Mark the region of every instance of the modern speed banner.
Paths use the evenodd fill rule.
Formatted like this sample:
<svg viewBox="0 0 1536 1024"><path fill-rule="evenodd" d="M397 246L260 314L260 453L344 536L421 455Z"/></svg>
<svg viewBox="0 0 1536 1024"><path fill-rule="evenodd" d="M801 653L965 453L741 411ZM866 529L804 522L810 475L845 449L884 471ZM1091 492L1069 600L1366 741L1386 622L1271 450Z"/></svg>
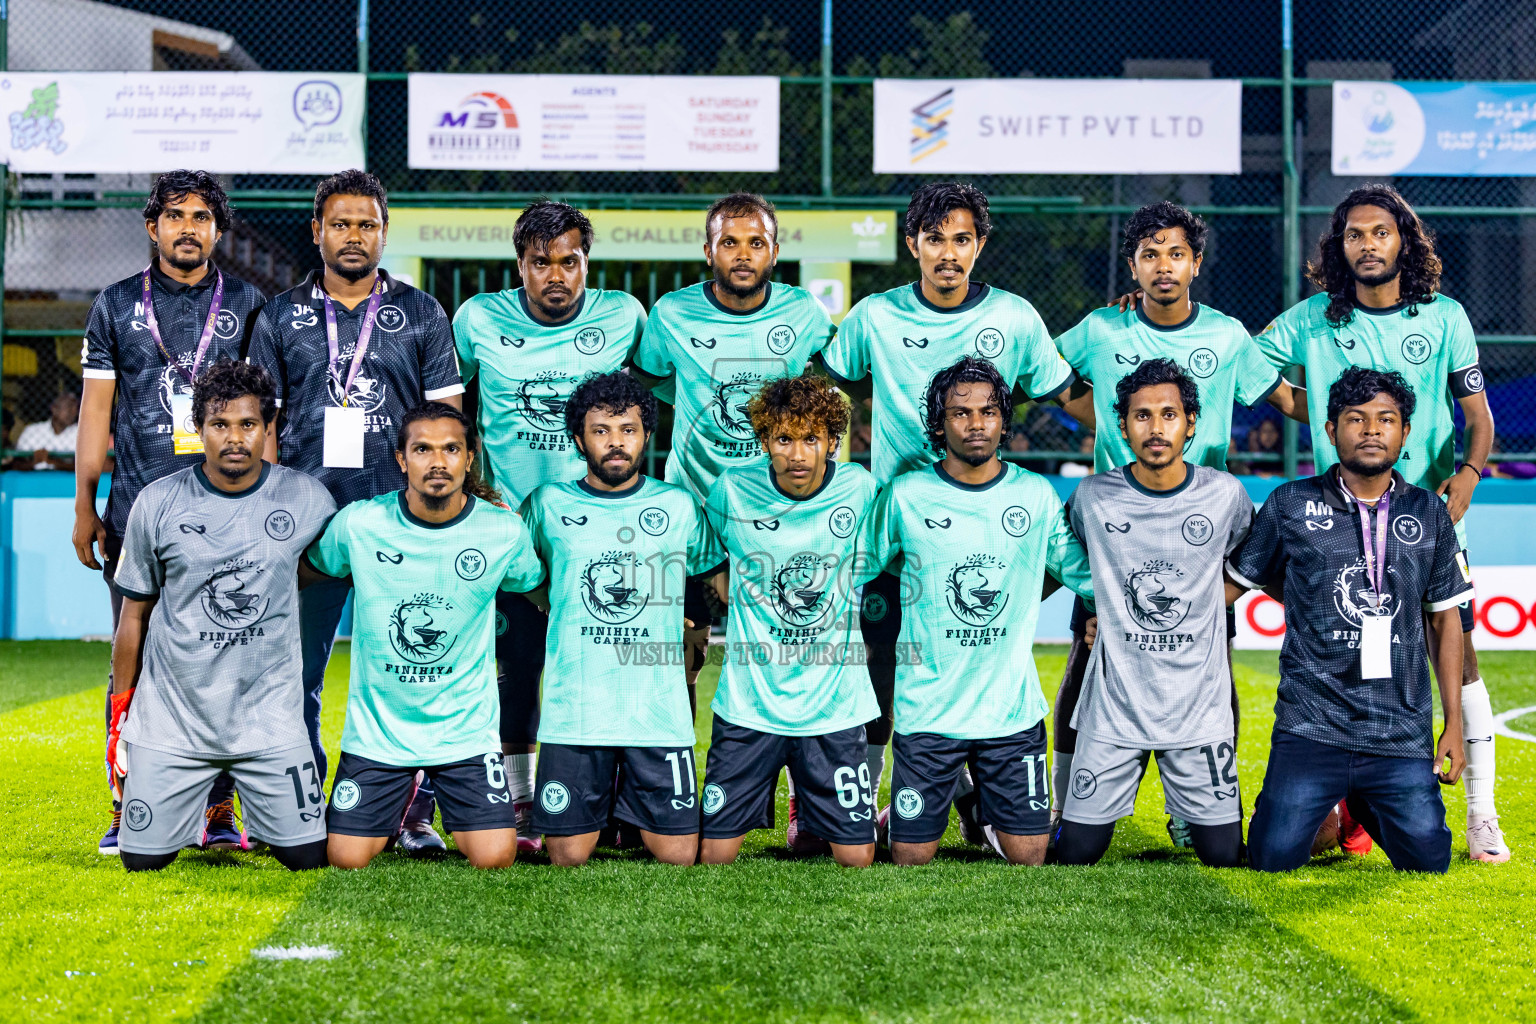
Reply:
<svg viewBox="0 0 1536 1024"><path fill-rule="evenodd" d="M1536 83L1388 82L1336 81L1333 86L1332 171L1339 176L1419 175L1450 176L1536 176Z"/></svg>
<svg viewBox="0 0 1536 1024"><path fill-rule="evenodd" d="M7 128L0 149L13 172L152 172L192 166L215 173L259 173L327 174L364 164L361 124L365 107L365 75L241 72L0 72L0 112Z"/></svg>
<svg viewBox="0 0 1536 1024"><path fill-rule="evenodd" d="M999 173L1236 174L1241 172L1241 85L1235 80L1178 80L968 79L946 80L878 79L874 89L874 168L875 173L995 174Z"/></svg>
<svg viewBox="0 0 1536 1024"><path fill-rule="evenodd" d="M779 82L775 77L557 75L413 74L409 76L409 165L413 168L500 169L777 171L779 164Z"/></svg>

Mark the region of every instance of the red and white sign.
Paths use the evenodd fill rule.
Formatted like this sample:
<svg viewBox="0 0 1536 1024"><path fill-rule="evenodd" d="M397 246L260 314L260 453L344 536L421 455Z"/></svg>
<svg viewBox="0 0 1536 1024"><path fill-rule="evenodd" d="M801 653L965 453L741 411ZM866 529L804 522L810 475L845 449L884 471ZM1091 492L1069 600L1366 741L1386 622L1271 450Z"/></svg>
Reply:
<svg viewBox="0 0 1536 1024"><path fill-rule="evenodd" d="M1531 566L1474 566L1474 581L1477 591L1474 643L1478 650L1518 649L1523 650L1536 649L1536 573ZM1234 646L1239 649L1280 649L1285 631L1283 607L1263 593L1254 592L1244 596L1237 604L1237 634Z"/></svg>

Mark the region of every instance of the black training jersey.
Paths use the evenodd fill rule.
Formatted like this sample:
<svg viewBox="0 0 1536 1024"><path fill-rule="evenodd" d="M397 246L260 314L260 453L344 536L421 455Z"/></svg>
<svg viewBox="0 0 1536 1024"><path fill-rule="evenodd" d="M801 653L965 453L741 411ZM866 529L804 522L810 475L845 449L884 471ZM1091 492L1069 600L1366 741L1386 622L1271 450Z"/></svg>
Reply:
<svg viewBox="0 0 1536 1024"><path fill-rule="evenodd" d="M143 307L141 271L102 290L92 303L82 347L82 374L85 379L113 380L117 386L113 428L115 467L112 473L105 522L110 533L123 537L132 502L146 484L204 460L203 454L175 455L173 446L172 395L190 393L191 387L178 368L169 364L150 334ZM213 265L198 283L188 286L165 276L156 265L151 269L153 309L164 345L183 369L191 370L212 300L215 269ZM224 357L239 358L266 296L253 285L225 273L221 309L199 371Z"/></svg>
<svg viewBox="0 0 1536 1024"><path fill-rule="evenodd" d="M380 271L386 286L363 365L345 398L365 413L364 466L360 468L325 468L323 462L325 407L342 405L342 392L368 303L364 301L351 310L336 302L339 356L336 373L331 372L319 272L314 272L300 284L274 298L259 317L250 344L249 361L265 366L275 378L283 419L279 435L282 463L316 477L328 488L339 506L401 489L406 484L394 456L397 427L404 413L425 400L438 400L462 393L450 321L436 299Z"/></svg>
<svg viewBox="0 0 1536 1024"><path fill-rule="evenodd" d="M1383 606L1392 619L1391 679L1361 679L1359 642L1361 617L1373 613L1364 596L1370 592L1360 518L1354 501L1342 491L1336 466L1324 474L1279 486L1259 510L1248 538L1230 559L1229 570L1238 582L1253 588L1284 582L1286 632L1281 654L1275 728L1316 741L1360 752L1399 757L1428 757L1433 745L1433 708L1422 611L1443 611L1473 597L1469 571L1444 504L1432 492L1407 484L1395 470L1390 494Z"/></svg>

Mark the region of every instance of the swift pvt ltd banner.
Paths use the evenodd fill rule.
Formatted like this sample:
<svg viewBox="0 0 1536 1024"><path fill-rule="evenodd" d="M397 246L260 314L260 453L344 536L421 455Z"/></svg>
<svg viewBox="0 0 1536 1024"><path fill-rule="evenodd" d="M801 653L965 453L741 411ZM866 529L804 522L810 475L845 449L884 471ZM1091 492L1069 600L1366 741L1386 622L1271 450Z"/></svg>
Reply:
<svg viewBox="0 0 1536 1024"><path fill-rule="evenodd" d="M779 82L775 77L554 75L413 74L409 76L409 166L416 168L508 169L777 171L779 158Z"/></svg>
<svg viewBox="0 0 1536 1024"><path fill-rule="evenodd" d="M1111 173L1134 174L1191 173L1236 174L1241 172L1241 87L1239 81L1142 79L1112 80L1037 79L978 79L932 80L880 79L874 83L874 172L879 173Z"/></svg>
<svg viewBox="0 0 1536 1024"><path fill-rule="evenodd" d="M364 75L249 72L0 72L0 113L8 130L0 138L0 157L16 172L154 172L190 165L216 173L278 173L327 174L363 163L362 122L365 98Z"/></svg>

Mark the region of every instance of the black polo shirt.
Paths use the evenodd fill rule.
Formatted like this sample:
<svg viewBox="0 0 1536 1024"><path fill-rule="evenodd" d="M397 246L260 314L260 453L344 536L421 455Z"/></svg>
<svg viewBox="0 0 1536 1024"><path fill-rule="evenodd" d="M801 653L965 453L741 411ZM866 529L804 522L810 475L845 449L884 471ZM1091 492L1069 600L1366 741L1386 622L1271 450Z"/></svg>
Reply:
<svg viewBox="0 0 1536 1024"><path fill-rule="evenodd" d="M365 413L364 460L363 468L327 468L323 466L324 409L342 404L341 388L351 364L367 304L366 300L351 310L336 302L340 379L332 376L319 271L312 272L301 284L273 298L258 319L250 345L249 360L266 367L276 380L278 401L284 412L280 429L281 463L316 477L326 486L339 506L401 489L406 484L394 456L397 428L404 413L427 400L437 400L463 393L450 320L432 296L379 271L386 285L363 364L347 396L347 404Z"/></svg>
<svg viewBox="0 0 1536 1024"><path fill-rule="evenodd" d="M175 455L173 445L172 394L189 394L192 388L177 366L169 364L150 334L143 308L141 271L102 290L92 303L82 348L82 377L114 381L117 389L113 433L115 460L104 521L110 533L122 538L133 501L146 484L204 460L203 454ZM211 303L216 269L211 262L207 274L190 286L165 275L156 263L151 270L151 296L163 343L180 367L191 370ZM239 359L266 296L255 286L224 273L221 309L199 372L223 358Z"/></svg>
<svg viewBox="0 0 1536 1024"><path fill-rule="evenodd" d="M1315 741L1365 753L1403 757L1430 757L1433 750L1433 706L1422 614L1454 607L1474 597L1469 572L1444 503L1431 491L1409 485L1393 470L1383 599L1392 616L1391 679L1361 679L1359 642L1364 590L1369 590L1360 518L1354 501L1343 492L1337 465L1321 476L1289 482L1276 489L1257 513L1249 536L1229 560L1228 570L1239 583L1255 589L1283 581L1286 631L1282 648L1275 728Z"/></svg>

